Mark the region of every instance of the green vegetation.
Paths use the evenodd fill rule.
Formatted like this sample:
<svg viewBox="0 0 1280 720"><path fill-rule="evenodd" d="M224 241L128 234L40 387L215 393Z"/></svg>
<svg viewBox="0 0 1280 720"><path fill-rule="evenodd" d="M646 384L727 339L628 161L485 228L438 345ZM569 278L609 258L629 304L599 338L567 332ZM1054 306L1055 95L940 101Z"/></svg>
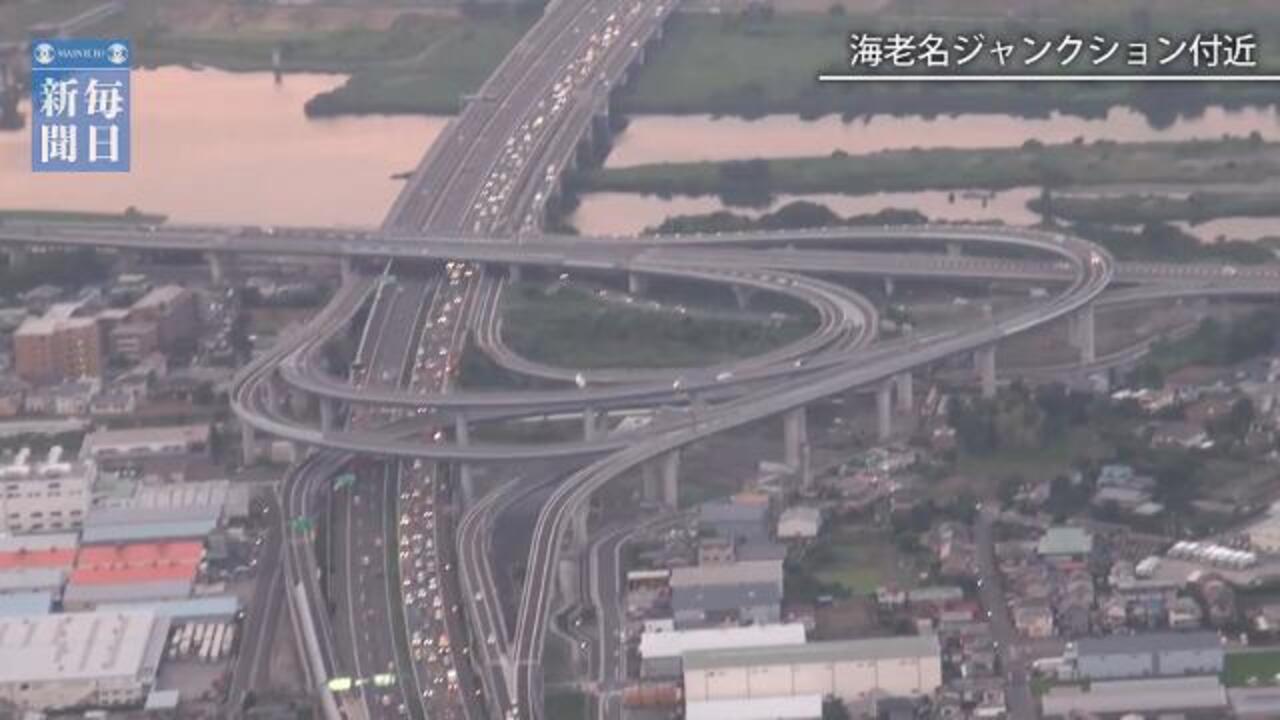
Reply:
<svg viewBox="0 0 1280 720"><path fill-rule="evenodd" d="M820 538L801 561L799 570L826 587L838 587L850 594L872 594L879 586L892 586L900 588L910 588L916 584L917 562L911 555L902 551L888 532L867 530L847 526L838 528Z"/></svg>
<svg viewBox="0 0 1280 720"><path fill-rule="evenodd" d="M1212 318L1205 318L1192 334L1182 339L1158 342L1153 345L1147 358L1135 371L1139 384L1152 387L1162 386L1165 375L1178 369L1193 365L1230 366L1269 352L1275 341L1280 324L1280 308L1265 307L1253 311L1244 316L1225 323Z"/></svg>
<svg viewBox="0 0 1280 720"><path fill-rule="evenodd" d="M753 201L780 193L860 193L938 189L1003 189L1027 185L1057 187L1146 182L1209 183L1234 182L1252 183L1280 175L1280 143L1259 143L1246 137L1204 141L1118 144L1110 141L1048 145L1029 140L1022 148L894 150L854 156L838 151L824 157L802 157L747 161L666 163L594 170L577 178L576 187L581 190L663 194L718 195L732 201L750 187L749 199Z"/></svg>
<svg viewBox="0 0 1280 720"><path fill-rule="evenodd" d="M1230 652L1225 657L1225 664L1222 676L1223 683L1229 687L1244 687L1252 684L1271 685L1280 683L1280 650L1252 652Z"/></svg>
<svg viewBox="0 0 1280 720"><path fill-rule="evenodd" d="M1074 222L1118 224L1139 224L1155 222L1185 221L1197 223L1217 218L1234 216L1267 217L1280 214L1280 192L1194 192L1185 197L1162 195L1152 195L1058 196L1052 199L1052 213L1054 217ZM1029 202L1029 208L1042 213L1046 205L1041 198Z"/></svg>
<svg viewBox="0 0 1280 720"><path fill-rule="evenodd" d="M590 705L587 698L583 693L572 690L559 690L546 693L544 704L544 715L559 720L585 720L589 717Z"/></svg>
<svg viewBox="0 0 1280 720"><path fill-rule="evenodd" d="M1083 393L1069 393L1059 385L1046 385L1032 390L1019 383L1001 391L994 399L975 397L953 396L948 406L948 421L955 428L958 446L955 467L957 476L981 483L980 494L992 497L1028 480L1067 474L1077 463L1100 460L1114 452L1112 439L1124 433L1125 418L1106 411L1106 405Z"/></svg>
<svg viewBox="0 0 1280 720"><path fill-rule="evenodd" d="M657 227L645 229L645 234L653 234L746 231L760 229L789 229L853 225L915 224L927 222L927 218L917 211L888 209L874 214L842 217L830 210L827 206L806 201L795 201L782 206L777 210L755 218L726 211L719 211L707 214L674 216L667 219Z"/></svg>
<svg viewBox="0 0 1280 720"><path fill-rule="evenodd" d="M1099 225L1081 223L1070 227L1070 231L1078 236L1098 243L1106 248L1119 260L1158 260L1164 262L1182 262L1215 261L1251 264L1271 262L1275 260L1275 252L1264 243L1239 240L1224 240L1207 244L1179 228L1163 223L1149 223L1136 230L1128 230Z"/></svg>
<svg viewBox="0 0 1280 720"><path fill-rule="evenodd" d="M505 295L503 337L515 351L528 358L558 366L580 368L645 368L701 366L759 354L801 337L815 327L813 317L764 323L752 319L699 317L599 301L584 290L562 286L544 287L519 283Z"/></svg>
<svg viewBox="0 0 1280 720"><path fill-rule="evenodd" d="M866 32L918 31L923 27L940 34L972 33L976 24L989 37L1048 36L1085 28L1114 37L1154 37L1159 32L1183 34L1221 25L1222 17L1202 15L1209 7L1162 13L1154 21L1149 12L1114 12L1097 3L1054 5L1052 17L1012 18L1008 8L983 18L964 17L965 8L950 2L924 19L890 12L834 18L827 14L780 14L767 11L768 5L749 4L745 11L717 16L677 14L666 34L663 45L621 99L624 111L646 113L710 113L754 116L789 111L812 117L824 114L929 113L983 112L1043 116L1054 110L1098 117L1114 105L1130 105L1146 113L1156 126L1168 125L1179 115L1214 103L1272 102L1264 84L1195 84L1153 86L1127 83L1058 84L996 83L907 84L860 84L854 94L847 86L809 81L822 72L848 68L847 33L851 28ZM1240 15L1236 22L1263 37L1280 34L1280 15L1264 11ZM1276 65L1274 49L1260 48L1261 64ZM975 73L990 68L974 62Z"/></svg>
<svg viewBox="0 0 1280 720"><path fill-rule="evenodd" d="M269 70L278 51L281 69L290 72L336 72L353 74L344 85L309 100L305 112L316 117L349 113L418 113L445 114L457 112L462 95L476 90L533 22L539 8L535 2L492 9L467 5L463 14L403 12L385 29L367 24L358 16L352 16L346 25L313 27L304 16L285 23L263 22L247 9L248 18L236 24L214 23L214 30L179 22L167 22L166 8L151 0L138 3L130 3L125 12L102 23L96 32L133 36L140 66L201 65L236 71Z"/></svg>
<svg viewBox="0 0 1280 720"><path fill-rule="evenodd" d="M314 98L305 105L308 115L319 116L349 113L453 113L458 111L462 95L476 91L532 23L532 16L510 14L462 21L438 33L439 37L411 60L392 67L356 72L343 86Z"/></svg>
<svg viewBox="0 0 1280 720"><path fill-rule="evenodd" d="M91 249L78 249L71 251L58 251L30 253L25 264L17 268L7 266L0 270L0 296L13 296L43 284L49 284L61 287L78 288L90 283L104 281L108 275L108 265L98 253Z"/></svg>

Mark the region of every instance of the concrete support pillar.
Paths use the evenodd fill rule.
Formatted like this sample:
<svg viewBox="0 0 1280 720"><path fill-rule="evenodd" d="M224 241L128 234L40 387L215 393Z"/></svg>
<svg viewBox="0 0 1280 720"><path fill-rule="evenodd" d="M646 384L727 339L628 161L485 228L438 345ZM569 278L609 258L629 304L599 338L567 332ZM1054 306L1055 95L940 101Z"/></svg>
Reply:
<svg viewBox="0 0 1280 720"><path fill-rule="evenodd" d="M583 505L575 509L572 516L572 530L575 544L579 547L585 547L589 537L589 519L590 511L588 503Z"/></svg>
<svg viewBox="0 0 1280 720"><path fill-rule="evenodd" d="M295 417L300 419L308 417L312 411L312 405L315 398L300 390L292 389L288 389L284 391L287 395L287 400L290 412Z"/></svg>
<svg viewBox="0 0 1280 720"><path fill-rule="evenodd" d="M522 267L517 264L512 264L508 266L507 275L508 281L512 283L517 283L522 282Z"/></svg>
<svg viewBox="0 0 1280 720"><path fill-rule="evenodd" d="M678 508L679 503L678 486L679 464L680 455L679 450L671 450L659 459L662 484L662 501L671 508Z"/></svg>
<svg viewBox="0 0 1280 720"><path fill-rule="evenodd" d="M320 409L321 431L328 432L334 429L336 409L334 400L327 398L321 398L320 403Z"/></svg>
<svg viewBox="0 0 1280 720"><path fill-rule="evenodd" d="M747 310L751 299L755 293L755 288L742 285L733 285L732 289L737 305L740 310Z"/></svg>
<svg viewBox="0 0 1280 720"><path fill-rule="evenodd" d="M1076 346L1080 351L1080 360L1085 363L1093 363L1096 359L1095 315L1093 305L1089 303L1075 314Z"/></svg>
<svg viewBox="0 0 1280 720"><path fill-rule="evenodd" d="M995 345L990 345L974 351L974 358L975 368L979 377L982 396L986 398L993 398L996 393L996 366Z"/></svg>
<svg viewBox="0 0 1280 720"><path fill-rule="evenodd" d="M349 256L344 256L339 260L341 281L345 284L354 280L356 275L355 262L353 258Z"/></svg>
<svg viewBox="0 0 1280 720"><path fill-rule="evenodd" d="M946 245L946 254L951 257L958 257L963 254L962 245L958 242L948 242Z"/></svg>
<svg viewBox="0 0 1280 720"><path fill-rule="evenodd" d="M594 408L588 406L583 409L583 436L585 441L589 442L597 439L599 433L600 413Z"/></svg>
<svg viewBox="0 0 1280 720"><path fill-rule="evenodd" d="M895 376L895 382L897 389L897 402L899 410L910 413L914 410L913 377L910 371L905 371Z"/></svg>
<svg viewBox="0 0 1280 720"><path fill-rule="evenodd" d="M28 265L30 258L30 249L24 246L13 246L7 252L7 261L10 270L19 270L24 269Z"/></svg>
<svg viewBox="0 0 1280 720"><path fill-rule="evenodd" d="M807 487L811 484L812 478L810 459L810 448L807 436L807 412L805 407L801 407L788 411L783 417L784 443L784 462L794 470L800 481L801 487Z"/></svg>
<svg viewBox="0 0 1280 720"><path fill-rule="evenodd" d="M885 297L893 297L895 290L895 283L893 278L887 276L883 278L884 288Z"/></svg>
<svg viewBox="0 0 1280 720"><path fill-rule="evenodd" d="M226 281L228 268L227 267L228 259L224 254L217 252L210 252L205 256L209 265L212 283L216 285L221 285Z"/></svg>
<svg viewBox="0 0 1280 720"><path fill-rule="evenodd" d="M462 505L469 506L475 498L474 483L470 465L465 462L459 462L457 466L458 486L460 490ZM465 415L460 414L455 417L455 440L459 446L469 445L469 426Z"/></svg>
<svg viewBox="0 0 1280 720"><path fill-rule="evenodd" d="M256 434L254 428L246 422L240 422L241 435L242 457L242 464L247 465L251 465L255 463L257 458L257 451Z"/></svg>
<svg viewBox="0 0 1280 720"><path fill-rule="evenodd" d="M877 424L877 435L880 441L887 441L892 435L892 386L891 382L885 382L876 390Z"/></svg>
<svg viewBox="0 0 1280 720"><path fill-rule="evenodd" d="M580 569L576 551L562 554L559 560L557 577L559 594L566 605L578 602L580 591Z"/></svg>
<svg viewBox="0 0 1280 720"><path fill-rule="evenodd" d="M628 292L633 295L645 295L648 291L649 280L647 276L636 273L628 273Z"/></svg>
<svg viewBox="0 0 1280 720"><path fill-rule="evenodd" d="M658 501L661 497L660 478L659 480L656 464L653 462L648 462L641 465L642 487L642 496L645 501Z"/></svg>

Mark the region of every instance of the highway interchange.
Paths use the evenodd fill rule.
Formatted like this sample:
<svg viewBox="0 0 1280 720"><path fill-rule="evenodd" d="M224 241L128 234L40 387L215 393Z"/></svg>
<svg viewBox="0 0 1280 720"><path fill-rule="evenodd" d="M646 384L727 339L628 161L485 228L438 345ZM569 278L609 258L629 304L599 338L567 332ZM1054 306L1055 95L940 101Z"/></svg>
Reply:
<svg viewBox="0 0 1280 720"><path fill-rule="evenodd" d="M906 373L954 358L989 353L1004 338L1090 311L1099 302L1132 302L1202 295L1266 295L1280 292L1280 268L1117 263L1099 246L1060 233L980 226L874 227L636 239L538 236L539 219L608 99L671 10L671 2L557 0L428 150L378 231L15 223L0 224L0 244L189 249L212 253L319 254L377 262L377 273L354 268L328 306L237 373L231 404L246 426L312 450L281 485L283 554L248 622L268 622L280 586L309 674L329 718L541 718L543 648L555 605L560 564L586 548L582 531L588 499L599 488L703 438L776 416L854 389L876 390ZM502 343L500 301L506 277L514 266L666 277L788 296L811 307L819 321L814 333L773 353L720 366L656 372L632 369L591 373L527 362ZM942 332L879 343L876 304L829 277L938 278L984 282L1011 280L1045 285L1048 295L1027 306ZM495 518L536 487L548 496L534 521L522 589L509 614L488 556ZM540 444L488 443L467 436L467 422L555 413L578 412L585 416L582 440ZM548 380L581 380L576 387L517 392L460 390L453 385L467 338L506 368ZM570 457L586 467L527 483L513 480L462 508L463 463L523 461ZM606 410L703 405L626 437L591 428L593 414ZM331 377L318 356L324 340L345 332L363 307L368 309L351 378ZM613 528L594 543L597 603L615 603L618 567L611 561L627 533ZM393 673L395 685L331 693L324 686L335 677L363 678ZM293 393L333 403L321 428L285 401ZM594 669L602 687L617 687L616 650L602 641ZM321 533L287 526L286 518L317 519ZM257 654L232 687L245 689L261 656ZM332 485L341 472L354 472L354 482L340 490ZM616 715L616 692L601 703L606 715Z"/></svg>

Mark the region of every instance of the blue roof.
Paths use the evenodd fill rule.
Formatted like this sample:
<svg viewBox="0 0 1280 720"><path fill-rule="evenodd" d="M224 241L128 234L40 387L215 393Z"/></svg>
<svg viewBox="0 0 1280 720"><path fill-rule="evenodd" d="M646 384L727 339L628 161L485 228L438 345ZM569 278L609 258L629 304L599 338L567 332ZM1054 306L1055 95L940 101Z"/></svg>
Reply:
<svg viewBox="0 0 1280 720"><path fill-rule="evenodd" d="M7 617L11 616L42 615L50 613L53 601L53 593L49 591L30 591L0 595L0 616Z"/></svg>
<svg viewBox="0 0 1280 720"><path fill-rule="evenodd" d="M142 541L182 538L201 538L208 535L217 526L214 520L201 519L188 521L154 522L131 524L119 524L84 527L82 531L82 542L86 544L115 542Z"/></svg>
<svg viewBox="0 0 1280 720"><path fill-rule="evenodd" d="M233 617L240 608L238 597L231 595L218 595L177 600L170 600L110 603L99 604L97 609L101 611L148 610L178 621L191 618Z"/></svg>

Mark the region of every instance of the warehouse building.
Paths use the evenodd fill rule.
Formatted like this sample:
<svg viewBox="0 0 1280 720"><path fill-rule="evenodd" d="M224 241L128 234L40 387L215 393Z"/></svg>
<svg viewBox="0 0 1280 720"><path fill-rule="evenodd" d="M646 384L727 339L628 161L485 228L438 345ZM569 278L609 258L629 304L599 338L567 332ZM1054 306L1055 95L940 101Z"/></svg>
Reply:
<svg viewBox="0 0 1280 720"><path fill-rule="evenodd" d="M242 495L239 488L233 490L227 480L165 484L147 484L135 482L119 484L111 495L97 498L85 522L82 537L85 544L143 542L204 538L210 534L229 513L231 497ZM247 506L247 501L232 504Z"/></svg>
<svg viewBox="0 0 1280 720"><path fill-rule="evenodd" d="M722 700L688 703L686 707L685 720L819 720L823 717L823 697L819 695L802 695L800 696L765 698L746 700Z"/></svg>
<svg viewBox="0 0 1280 720"><path fill-rule="evenodd" d="M47 534L0 537L0 573L16 570L44 568L68 571L74 566L78 544L78 536L72 533L47 533Z"/></svg>
<svg viewBox="0 0 1280 720"><path fill-rule="evenodd" d="M783 565L780 559L677 568L673 569L670 576L671 602L676 627L681 629L731 623L770 624L780 620L780 606L783 593Z"/></svg>
<svg viewBox="0 0 1280 720"><path fill-rule="evenodd" d="M131 461L159 457L168 457L207 452L210 434L209 425L185 425L181 426L117 429L98 429L86 436L81 449L81 457L102 463L110 461Z"/></svg>
<svg viewBox="0 0 1280 720"><path fill-rule="evenodd" d="M75 613L10 617L0 617L0 698L24 710L55 710L83 707L105 707L141 703L154 681L169 628L169 621L148 612Z"/></svg>
<svg viewBox="0 0 1280 720"><path fill-rule="evenodd" d="M85 546L79 553L63 597L64 609L77 610L95 607L101 604L154 600L182 599L190 596L203 555L203 545L198 542L174 542L170 543L140 543L121 545Z"/></svg>
<svg viewBox="0 0 1280 720"><path fill-rule="evenodd" d="M32 592L48 592L59 597L66 578L66 571L60 568L53 567L49 568L35 567L0 570L0 598L12 594L18 594Z"/></svg>
<svg viewBox="0 0 1280 720"><path fill-rule="evenodd" d="M930 635L814 643L804 645L690 652L684 655L684 676L685 696L688 703L807 695L834 696L847 703L863 700L873 694L889 696L914 696L932 694L941 684L941 654L938 637Z"/></svg>
<svg viewBox="0 0 1280 720"><path fill-rule="evenodd" d="M739 648L785 646L805 643L805 627L800 622L791 624L759 625L656 632L645 632L641 637L639 650L642 658L641 675L646 678L675 678L681 675L681 661L685 653L706 650L723 650Z"/></svg>
<svg viewBox="0 0 1280 720"><path fill-rule="evenodd" d="M1214 631L1199 632L1169 632L1087 638L1068 644L1064 657L1074 666L1078 678L1094 680L1192 675L1217 675L1223 671L1224 653L1220 636Z"/></svg>
<svg viewBox="0 0 1280 720"><path fill-rule="evenodd" d="M31 591L0 595L0 617L25 616L30 616L48 614L52 609L54 596L52 592L45 590Z"/></svg>
<svg viewBox="0 0 1280 720"><path fill-rule="evenodd" d="M1045 717L1076 717L1080 715L1115 715L1134 712L1146 713L1179 711L1218 712L1224 711L1228 704L1226 690L1216 676L1109 681L1092 683L1086 688L1082 686L1056 687L1042 697L1042 710Z"/></svg>
<svg viewBox="0 0 1280 720"><path fill-rule="evenodd" d="M113 611L117 612L144 611L152 612L159 616L168 617L176 623L201 622L208 623L219 623L232 621L240 611L239 599L233 595L217 595L174 600L168 600L103 604L98 606L98 610L104 612Z"/></svg>

